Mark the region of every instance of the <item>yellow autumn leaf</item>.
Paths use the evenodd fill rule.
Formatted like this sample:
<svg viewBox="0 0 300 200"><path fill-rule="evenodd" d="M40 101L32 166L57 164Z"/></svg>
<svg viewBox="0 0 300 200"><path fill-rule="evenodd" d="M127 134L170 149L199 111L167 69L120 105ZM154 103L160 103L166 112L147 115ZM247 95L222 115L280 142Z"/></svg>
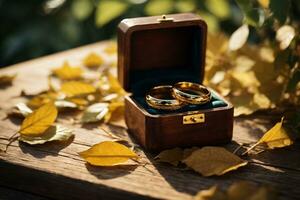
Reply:
<svg viewBox="0 0 300 200"><path fill-rule="evenodd" d="M239 181L234 183L228 188L227 193L227 199L234 200L270 200L277 199L277 194L274 189L268 186L264 185L260 186L252 182L246 181Z"/></svg>
<svg viewBox="0 0 300 200"><path fill-rule="evenodd" d="M226 194L219 189L219 187L215 186L213 186L208 189L199 191L193 199L196 200L227 200Z"/></svg>
<svg viewBox="0 0 300 200"><path fill-rule="evenodd" d="M58 94L54 92L45 92L47 93L43 93L36 96L31 99L27 102L27 105L31 108L38 108L47 103L54 101L58 98Z"/></svg>
<svg viewBox="0 0 300 200"><path fill-rule="evenodd" d="M105 141L92 146L91 148L85 151L79 153L79 155L92 165L99 166L109 166L124 165L129 159L138 157L134 152L127 147L121 144L115 142L109 141Z"/></svg>
<svg viewBox="0 0 300 200"><path fill-rule="evenodd" d="M164 162L169 163L175 166L177 166L182 159L183 157L183 150L180 148L175 148L171 149L165 150L159 153L154 159L158 160L160 162Z"/></svg>
<svg viewBox="0 0 300 200"><path fill-rule="evenodd" d="M78 81L68 81L70 82L66 82L61 85L61 92L62 92L69 97L80 96L87 95L96 92L96 88L92 85L84 82Z"/></svg>
<svg viewBox="0 0 300 200"><path fill-rule="evenodd" d="M19 142L20 141L33 145L37 144L41 144L52 141L66 141L71 137L73 136L73 131L65 127L59 126L61 125L57 125L55 126L51 126L44 132L43 133L36 136L29 135L25 135L21 134L19 138Z"/></svg>
<svg viewBox="0 0 300 200"><path fill-rule="evenodd" d="M24 120L19 131L20 135L39 135L43 133L53 124L56 119L57 115L57 110L55 106L52 102L51 102L44 105L28 115Z"/></svg>
<svg viewBox="0 0 300 200"><path fill-rule="evenodd" d="M110 55L118 53L117 52L117 44L116 43L112 43L108 45L104 50L105 53Z"/></svg>
<svg viewBox="0 0 300 200"><path fill-rule="evenodd" d="M258 145L262 144L266 144L269 149L280 148L288 146L293 144L293 142L289 136L288 135L286 131L282 126L284 118L283 119L282 117L281 122L276 123L276 125L272 127L269 131L266 132L260 140L248 149L244 154L249 152L249 151L253 149Z"/></svg>
<svg viewBox="0 0 300 200"><path fill-rule="evenodd" d="M220 147L204 147L200 149L195 151L189 156L182 161L189 167L203 175L203 176L222 175L230 171L235 170L240 167L247 165L247 161L243 160L237 156L228 151L224 148Z"/></svg>
<svg viewBox="0 0 300 200"><path fill-rule="evenodd" d="M104 63L104 62L103 58L99 55L98 55L95 53L91 53L89 54L84 58L83 62L85 66L90 68L94 68L98 67Z"/></svg>
<svg viewBox="0 0 300 200"><path fill-rule="evenodd" d="M15 79L16 75L0 75L0 86L4 86L12 84L12 81Z"/></svg>
<svg viewBox="0 0 300 200"><path fill-rule="evenodd" d="M64 62L62 66L53 70L53 74L63 80L69 80L78 79L82 77L83 72L81 68L79 67L74 67L70 66L68 62Z"/></svg>
<svg viewBox="0 0 300 200"><path fill-rule="evenodd" d="M121 102L111 102L108 107L109 112L105 115L104 120L105 124L106 123L112 120L116 117L116 113L117 113L117 117L119 117L119 118L124 116L124 103L123 101Z"/></svg>

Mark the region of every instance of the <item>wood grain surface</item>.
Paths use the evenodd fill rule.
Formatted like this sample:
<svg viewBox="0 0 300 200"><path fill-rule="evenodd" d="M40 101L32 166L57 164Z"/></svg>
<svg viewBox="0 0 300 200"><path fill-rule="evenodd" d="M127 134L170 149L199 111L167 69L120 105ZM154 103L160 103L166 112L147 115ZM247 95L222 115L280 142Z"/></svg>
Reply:
<svg viewBox="0 0 300 200"><path fill-rule="evenodd" d="M65 143L49 143L42 145L31 146L15 141L8 149L6 153L0 151L0 199L15 199L20 196L24 199L144 199L191 199L199 190L204 189L216 184L225 190L233 181L246 180L269 184L278 191L280 199L297 199L300 195L299 187L300 183L300 146L298 141L293 145L287 148L263 152L250 158L244 157L250 161L247 166L219 177L203 177L192 171L176 168L166 164L157 163L153 159L154 155L141 151L139 153L142 161L148 164L138 166L105 168L89 166L78 156L77 152L87 149L92 145L104 140L110 140L101 128L96 125L84 126L71 124L61 118L60 122L74 130L75 136L72 140ZM2 119L0 123L0 148L3 149L8 142L8 138L19 129L21 120L1 117L5 116L5 112L16 103L21 101L19 97L21 90L34 94L47 88L47 77L51 68L59 66L63 61L67 60L74 64L79 63L86 54L92 51L101 52L108 43L103 42L44 57L1 69L0 74L18 74L12 86L0 89L0 116ZM266 113L262 113L244 117L235 118L233 140L227 147L233 150L240 144L254 142L281 117ZM105 125L105 128L126 136L126 131L121 122L116 125Z"/></svg>

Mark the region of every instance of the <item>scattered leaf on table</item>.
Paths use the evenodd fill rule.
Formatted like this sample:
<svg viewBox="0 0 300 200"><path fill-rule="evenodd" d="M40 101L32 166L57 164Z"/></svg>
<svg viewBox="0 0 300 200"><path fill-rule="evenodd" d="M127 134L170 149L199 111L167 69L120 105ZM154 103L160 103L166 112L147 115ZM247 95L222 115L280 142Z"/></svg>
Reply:
<svg viewBox="0 0 300 200"><path fill-rule="evenodd" d="M123 101L121 102L111 102L108 107L109 112L105 115L104 120L105 124L106 123L114 119L115 118L123 118L124 114L124 103ZM121 112L118 112L119 111Z"/></svg>
<svg viewBox="0 0 300 200"><path fill-rule="evenodd" d="M235 183L234 183L228 188L227 193L227 199L234 200L272 200L277 199L277 195L275 191L270 187L264 185L260 186L252 182L246 181L240 181Z"/></svg>
<svg viewBox="0 0 300 200"><path fill-rule="evenodd" d="M96 122L101 121L104 117L109 111L109 107L108 109L109 104L107 103L95 103L90 106L85 110L81 119L81 120L83 123Z"/></svg>
<svg viewBox="0 0 300 200"><path fill-rule="evenodd" d="M169 163L175 166L177 166L182 159L183 157L183 150L180 148L175 148L171 149L165 150L159 153L154 159L158 160L160 162L164 162Z"/></svg>
<svg viewBox="0 0 300 200"><path fill-rule="evenodd" d="M52 102L44 105L33 112L26 117L22 123L19 133L22 135L40 135L46 131L54 122L57 116L57 110L54 104Z"/></svg>
<svg viewBox="0 0 300 200"><path fill-rule="evenodd" d="M199 191L193 199L196 200L227 200L226 194L220 190L217 186L213 186L208 189Z"/></svg>
<svg viewBox="0 0 300 200"><path fill-rule="evenodd" d="M230 171L235 170L238 168L247 164L247 161L243 160L237 156L228 151L224 148L220 147L204 147L200 149L195 151L189 156L185 159L183 161L187 166L198 172L204 176L221 175L222 175Z"/></svg>
<svg viewBox="0 0 300 200"><path fill-rule="evenodd" d="M96 88L92 85L84 82L78 81L69 81L71 82L66 82L62 84L61 89L61 91L69 97L80 96L91 94L95 92L96 92Z"/></svg>
<svg viewBox="0 0 300 200"><path fill-rule="evenodd" d="M277 30L276 35L276 39L280 44L280 49L283 50L287 48L288 47L295 36L295 30L292 26L286 25L284 25Z"/></svg>
<svg viewBox="0 0 300 200"><path fill-rule="evenodd" d="M16 75L0 75L0 86L4 86L12 84L12 81L15 79Z"/></svg>
<svg viewBox="0 0 300 200"><path fill-rule="evenodd" d="M64 100L56 100L55 102L55 106L58 108L62 109L69 108L77 108L77 104L73 102Z"/></svg>
<svg viewBox="0 0 300 200"><path fill-rule="evenodd" d="M199 147L190 147L192 148L187 148L183 150L183 159L185 159L189 156L195 151L199 149Z"/></svg>
<svg viewBox="0 0 300 200"><path fill-rule="evenodd" d="M83 62L85 66L90 68L94 68L98 67L104 63L104 62L103 58L99 55L98 55L95 53L91 53L89 54L85 57Z"/></svg>
<svg viewBox="0 0 300 200"><path fill-rule="evenodd" d="M21 115L25 117L27 116L33 112L32 109L31 109L24 103L18 103L16 106L16 107L20 113L21 114L23 114Z"/></svg>
<svg viewBox="0 0 300 200"><path fill-rule="evenodd" d="M35 96L27 102L27 105L31 108L38 108L45 104L53 101L58 98L58 94L54 92L47 92L45 93L40 94L36 96Z"/></svg>
<svg viewBox="0 0 300 200"><path fill-rule="evenodd" d="M82 77L83 72L81 68L79 67L74 67L70 66L68 62L64 62L62 66L53 70L53 74L60 78L60 79L65 80L69 80L78 79Z"/></svg>
<svg viewBox="0 0 300 200"><path fill-rule="evenodd" d="M37 144L41 144L52 141L67 141L72 135L73 137L73 131L65 127L59 126L61 125L57 125L55 126L51 126L43 133L36 136L26 135L21 134L19 138L20 141L33 145Z"/></svg>
<svg viewBox="0 0 300 200"><path fill-rule="evenodd" d="M249 32L249 26L244 24L235 31L231 36L229 42L229 48L232 52L233 51L240 49L246 42L248 38Z"/></svg>
<svg viewBox="0 0 300 200"><path fill-rule="evenodd" d="M109 166L124 165L129 159L138 157L134 152L127 147L121 144L115 142L109 141L105 141L98 144L94 145L89 149L85 151L79 153L79 155L92 165L99 166Z"/></svg>
<svg viewBox="0 0 300 200"><path fill-rule="evenodd" d="M108 45L104 50L104 52L110 55L118 53L117 52L117 44L116 43L112 43Z"/></svg>
<svg viewBox="0 0 300 200"><path fill-rule="evenodd" d="M282 117L281 122L275 123L277 124L270 129L270 130L265 133L261 139L247 150L244 154L247 153L258 145L262 144L266 144L267 145L269 149L280 148L288 146L293 144L293 142L289 136L288 135L286 131L282 126L284 118L283 119Z"/></svg>

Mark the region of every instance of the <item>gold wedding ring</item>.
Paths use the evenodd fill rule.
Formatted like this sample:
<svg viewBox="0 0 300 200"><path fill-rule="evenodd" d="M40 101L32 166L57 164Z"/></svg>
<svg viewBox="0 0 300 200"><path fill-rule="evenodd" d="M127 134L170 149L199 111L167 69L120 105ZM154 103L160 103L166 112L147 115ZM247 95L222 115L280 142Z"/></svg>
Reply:
<svg viewBox="0 0 300 200"><path fill-rule="evenodd" d="M196 105L208 103L211 99L211 93L207 88L202 85L196 83L188 82L179 82L174 85L172 90L173 94L173 97L181 101L191 104L198 104Z"/></svg>
<svg viewBox="0 0 300 200"><path fill-rule="evenodd" d="M163 85L165 86L157 86L151 89L147 95L146 96L146 101L148 105L154 108L162 110L175 110L179 109L185 105L184 103L177 99L174 99L173 95L172 97L172 86L168 85Z"/></svg>

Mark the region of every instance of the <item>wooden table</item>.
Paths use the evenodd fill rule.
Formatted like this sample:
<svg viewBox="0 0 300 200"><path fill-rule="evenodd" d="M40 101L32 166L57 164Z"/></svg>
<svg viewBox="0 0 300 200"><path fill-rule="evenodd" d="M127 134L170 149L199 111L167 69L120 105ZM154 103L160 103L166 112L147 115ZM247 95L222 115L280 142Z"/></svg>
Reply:
<svg viewBox="0 0 300 200"><path fill-rule="evenodd" d="M167 164L158 163L153 160L153 155L148 153L142 153L143 159L150 164L144 166L108 168L93 167L87 164L79 157L77 153L100 141L108 139L98 127L88 127L72 126L75 133L75 139L67 144L51 143L35 146L31 146L15 141L9 148L7 153L0 152L0 199L46 199L50 198L59 199L182 199L191 199L198 191L217 184L225 190L233 181L246 180L269 184L275 187L281 199L293 199L300 198L300 148L299 141L287 148L269 151L248 158L251 164L238 170L218 177L203 177L196 173L171 166ZM14 73L18 74L13 86L0 90L0 105L2 113L18 101L21 90L31 93L37 92L47 88L47 76L51 68L61 65L65 59L75 63L82 59L90 51L102 51L105 43L103 42L44 57L1 69L0 74ZM263 114L256 114L251 116L235 118L233 142L226 147L234 149L240 143L248 143L256 141L267 129L274 125L275 120L280 120L280 116ZM12 134L19 129L21 120L3 119L0 123L0 148L4 148ZM119 131L124 131L124 129L116 126Z"/></svg>

